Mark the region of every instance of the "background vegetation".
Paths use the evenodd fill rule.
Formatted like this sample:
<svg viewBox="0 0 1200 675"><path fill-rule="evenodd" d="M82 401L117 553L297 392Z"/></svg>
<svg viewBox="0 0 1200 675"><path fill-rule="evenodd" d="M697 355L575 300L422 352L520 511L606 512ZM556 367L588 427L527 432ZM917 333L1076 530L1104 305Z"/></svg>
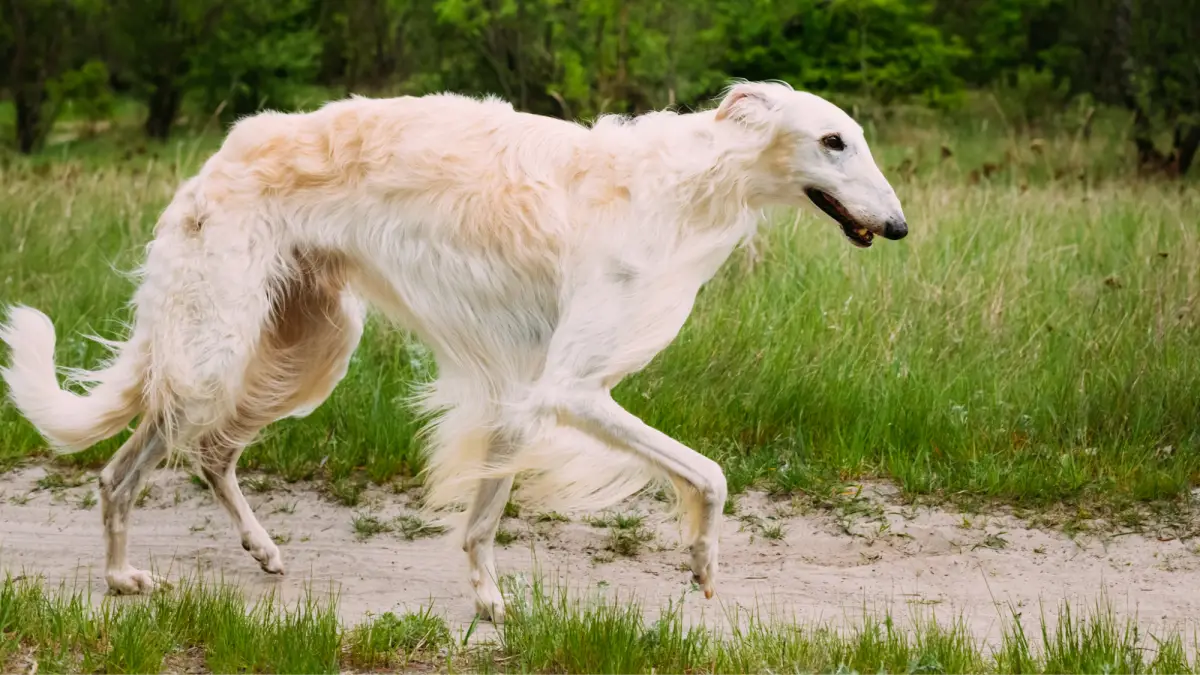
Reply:
<svg viewBox="0 0 1200 675"><path fill-rule="evenodd" d="M262 108L291 109L311 100L314 85L326 92L422 93L442 89L500 94L525 111L584 118L603 112L636 112L669 105L693 106L716 94L731 76L759 79L778 78L819 93L860 97L883 104L910 99L947 109L962 104L964 90L985 88L1005 92L1006 113L1015 125L1034 126L1072 102L1086 109L1113 104L1131 113L1138 164L1175 174L1187 173L1200 141L1200 16L1191 0L57 0L3 0L0 11L0 84L14 103L13 139L22 152L34 152L45 142L55 119L65 111L97 123L112 113L115 95L139 102L147 136L165 139L180 125L201 123L211 115L225 122Z"/></svg>

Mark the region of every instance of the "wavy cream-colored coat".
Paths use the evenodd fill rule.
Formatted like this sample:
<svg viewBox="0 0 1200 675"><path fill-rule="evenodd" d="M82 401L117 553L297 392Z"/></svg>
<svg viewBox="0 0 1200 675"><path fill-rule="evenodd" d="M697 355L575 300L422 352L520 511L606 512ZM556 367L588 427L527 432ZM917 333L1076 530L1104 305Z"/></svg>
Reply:
<svg viewBox="0 0 1200 675"><path fill-rule="evenodd" d="M625 376L640 369L673 340L691 311L696 293L754 228L762 206L798 201L798 181L820 167L804 167L808 143L823 124L860 140L862 132L843 113L820 99L773 84L736 85L717 110L685 115L659 112L634 119L602 118L592 127L516 112L507 103L446 94L415 98L342 100L307 114L263 113L239 122L199 173L182 185L155 228L135 297L135 324L108 367L78 376L94 384L86 397L61 390L54 377L53 328L45 316L30 308L16 308L3 336L13 349L13 364L5 373L15 405L61 450L79 450L118 432L140 413L143 421L101 476L110 588L122 592L146 591L156 580L126 562L125 530L130 500L142 478L173 449L195 460L234 520L246 548L268 572L283 572L279 552L249 509L233 474L239 452L264 426L281 417L306 414L322 403L341 379L363 331L364 310L371 306L430 345L441 373L421 399L431 415L427 503L431 507L466 506L464 542L479 610L498 618L504 602L495 581L492 540L515 474L523 474L521 495L549 506L606 507L661 476L678 488L696 578L711 596L717 561L717 531L727 488L719 466L621 410L608 393ZM810 130L792 121L799 108L810 112Z"/></svg>

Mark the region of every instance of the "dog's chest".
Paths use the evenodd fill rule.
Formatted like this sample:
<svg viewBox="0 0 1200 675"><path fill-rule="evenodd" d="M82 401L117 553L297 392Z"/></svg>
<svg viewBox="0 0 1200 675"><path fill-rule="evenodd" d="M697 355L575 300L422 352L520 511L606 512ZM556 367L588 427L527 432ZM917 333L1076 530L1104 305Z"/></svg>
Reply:
<svg viewBox="0 0 1200 675"><path fill-rule="evenodd" d="M612 386L624 376L640 370L674 341L690 316L700 287L712 277L732 249L732 245L712 248L706 251L689 251L652 257L616 256L607 263L601 283L604 288L598 295L607 298L605 302L593 303L588 311L596 324L607 324L608 330L601 331L605 338L595 345L595 358L604 364L605 378Z"/></svg>

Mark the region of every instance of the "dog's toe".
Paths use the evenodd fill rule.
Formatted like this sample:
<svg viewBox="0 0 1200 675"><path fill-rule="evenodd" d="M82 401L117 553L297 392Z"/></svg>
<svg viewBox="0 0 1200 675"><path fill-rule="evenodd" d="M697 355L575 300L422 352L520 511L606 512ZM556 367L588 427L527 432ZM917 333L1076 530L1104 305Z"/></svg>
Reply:
<svg viewBox="0 0 1200 675"><path fill-rule="evenodd" d="M285 575L285 568L279 555L277 555L264 562L260 562L261 569L269 574Z"/></svg>
<svg viewBox="0 0 1200 675"><path fill-rule="evenodd" d="M106 583L111 594L118 595L128 595L147 594L159 589L165 589L171 587L166 581L148 572L129 567L118 571L111 571L106 574Z"/></svg>
<svg viewBox="0 0 1200 675"><path fill-rule="evenodd" d="M497 624L503 623L505 612L505 602L502 592L493 584L489 584L476 590L475 606L477 618Z"/></svg>

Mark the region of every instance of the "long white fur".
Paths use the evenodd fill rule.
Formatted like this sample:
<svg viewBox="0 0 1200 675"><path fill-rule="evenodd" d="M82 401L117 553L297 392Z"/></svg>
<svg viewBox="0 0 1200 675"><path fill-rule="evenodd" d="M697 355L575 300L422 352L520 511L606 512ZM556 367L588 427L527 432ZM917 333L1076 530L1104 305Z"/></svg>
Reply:
<svg viewBox="0 0 1200 675"><path fill-rule="evenodd" d="M514 476L520 475L522 499L559 508L604 508L660 477L678 489L695 578L713 594L726 481L719 466L623 411L608 394L623 377L642 368L674 339L690 313L697 291L754 230L764 206L804 204L804 189L815 186L836 196L856 221L876 233L903 214L895 194L875 165L858 124L827 100L775 83L737 83L727 91L717 109L690 114L653 113L632 119L605 116L590 127L516 112L506 102L447 94L384 100L350 98L306 114L263 113L239 122L198 175L183 184L157 224L135 296L135 325L109 365L82 378L95 383L86 396L65 392L55 380L53 326L37 309L16 307L0 336L12 349L12 365L3 373L16 407L61 451L77 451L118 432L140 413L143 423L103 475L109 586L120 592L144 592L154 581L124 561L128 492L170 447L205 464L215 452L210 479L253 556L269 571L283 571L278 552L245 504L232 471L237 454L259 428L282 416L305 414L319 405L343 376L368 304L418 336L434 351L441 375L420 396L430 420L426 505L433 509L466 505L464 543L479 611L499 619L503 611L491 543ZM847 149L834 152L819 141L830 134L839 134ZM318 312L323 323L303 324Z"/></svg>

